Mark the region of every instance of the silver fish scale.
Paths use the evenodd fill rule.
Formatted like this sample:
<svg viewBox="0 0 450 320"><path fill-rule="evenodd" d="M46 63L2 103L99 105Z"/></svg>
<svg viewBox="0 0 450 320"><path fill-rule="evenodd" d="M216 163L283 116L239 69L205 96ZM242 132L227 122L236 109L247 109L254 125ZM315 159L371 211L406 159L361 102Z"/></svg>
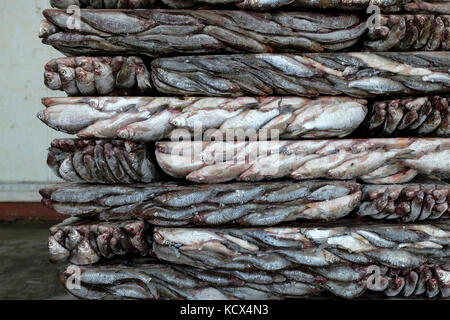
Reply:
<svg viewBox="0 0 450 320"><path fill-rule="evenodd" d="M203 135L208 135L212 129L217 129L211 135L218 140L229 139L231 133L235 132L235 139L243 139L237 133L242 131L255 130L259 136L270 135L275 129L281 139L322 138L343 137L368 128L368 135L381 137L410 135L415 136L450 136L450 109L447 97L433 96L394 99L373 102L368 116L366 100L343 97L319 97L315 99L296 97L266 97L218 98L196 97L187 98L161 97L134 97L44 98L42 102L46 108L38 113L37 117L51 128L83 138L123 139L141 142L151 142L163 139L174 139L178 136L190 140L200 129Z"/></svg>
<svg viewBox="0 0 450 320"><path fill-rule="evenodd" d="M53 9L45 10L38 37L68 57L50 60L44 68L44 83L49 89L64 91L70 98L45 98L38 118L55 130L78 135L78 139L54 139L46 161L57 176L69 182L41 189L42 203L52 210L72 217L51 228L47 244L51 263L71 263L58 276L64 288L81 299L205 299L262 300L334 295L349 299L361 296L450 298L450 186L444 182L425 178L450 179L450 111L447 94L450 90L450 0L49 0ZM255 133L254 137L221 140L231 130ZM74 267L81 271L80 288L74 289L68 285ZM72 29L71 5L82 8L76 30ZM379 139L334 139L360 132ZM200 123L203 141L191 141ZM375 6L382 12L374 19L367 10ZM268 141L264 138L274 129L279 134ZM188 180L173 182L164 173L174 178ZM311 7L315 12L300 12Z"/></svg>

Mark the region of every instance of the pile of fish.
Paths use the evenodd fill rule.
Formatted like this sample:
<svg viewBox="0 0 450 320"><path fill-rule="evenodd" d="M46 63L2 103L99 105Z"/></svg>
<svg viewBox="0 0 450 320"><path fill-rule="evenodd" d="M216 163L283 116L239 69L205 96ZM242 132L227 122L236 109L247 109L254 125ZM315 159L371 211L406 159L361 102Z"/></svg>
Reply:
<svg viewBox="0 0 450 320"><path fill-rule="evenodd" d="M397 15L379 15L380 24L369 29L364 18L355 14L341 14L337 20L334 14L286 12L266 13L255 13L227 10L220 11L202 10L140 10L139 12L119 11L100 12L92 10L85 10L80 13L81 22L79 32L74 34L72 27L68 22L70 15L60 10L45 10L44 14L47 20L42 22L40 36L44 42L67 54L140 54L152 57L179 53L188 54L202 54L228 52L232 53L241 52L267 53L274 52L303 52L341 51L348 48L357 49L361 44L359 40L365 40L365 47L373 51L395 50L400 51L421 49L426 51L447 50L450 46L450 39L448 35L450 28L450 15L433 15L419 14ZM104 20L121 21L121 24L101 24Z"/></svg>
<svg viewBox="0 0 450 320"><path fill-rule="evenodd" d="M49 0L53 9L45 10L38 37L67 56L48 61L43 72L47 88L63 91L69 96L42 98L43 109L36 116L49 127L77 137L52 140L46 163L63 182L40 190L43 204L68 218L50 229L49 260L62 265L58 278L69 292L80 299L278 299L333 295L343 298L412 297L450 299L450 89L450 2L446 0L357 0L353 1L265 0Z"/></svg>
<svg viewBox="0 0 450 320"><path fill-rule="evenodd" d="M318 138L328 138L343 137L364 129L372 137L400 136L405 135L450 137L450 113L449 98L441 96L430 96L374 101L369 106L367 100L347 97L322 96L312 99L297 97L260 97L248 96L239 98L197 97L180 98L176 97L126 97L46 98L42 101L46 108L38 114L38 118L51 128L87 139L124 139L144 143L163 139L176 140L183 138L190 140L195 134L218 138L233 134L237 128L247 132L254 130L259 136L277 133L281 139Z"/></svg>

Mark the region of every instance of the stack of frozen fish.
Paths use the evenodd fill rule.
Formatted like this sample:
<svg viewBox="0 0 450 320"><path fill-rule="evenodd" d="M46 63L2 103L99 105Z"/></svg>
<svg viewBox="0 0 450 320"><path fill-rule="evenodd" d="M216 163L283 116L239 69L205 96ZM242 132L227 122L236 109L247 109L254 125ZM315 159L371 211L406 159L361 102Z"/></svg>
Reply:
<svg viewBox="0 0 450 320"><path fill-rule="evenodd" d="M51 262L66 263L58 278L71 294L84 299L271 299L334 295L346 298L384 296L441 298L450 297L450 185L444 181L450 178L450 54L450 2L443 0L416 1L396 0L319 1L238 0L50 0L54 9L45 10L40 32L42 40L68 56L47 62L44 74L46 87L67 92L68 98L43 98L44 108L37 117L54 130L76 135L73 139L53 140L48 153L48 165L66 182L40 190L44 204L69 218L50 229L49 248Z"/></svg>

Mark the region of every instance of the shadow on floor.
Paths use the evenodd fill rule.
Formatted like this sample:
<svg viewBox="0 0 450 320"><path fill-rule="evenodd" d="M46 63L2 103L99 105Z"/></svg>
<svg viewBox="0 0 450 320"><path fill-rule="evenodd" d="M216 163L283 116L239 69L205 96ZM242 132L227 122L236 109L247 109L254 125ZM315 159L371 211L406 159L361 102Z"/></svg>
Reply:
<svg viewBox="0 0 450 320"><path fill-rule="evenodd" d="M34 299L74 299L63 288L57 280L57 271L63 266L57 266L48 262L48 251L47 247L49 231L48 230L54 223L50 222L28 221L20 221L16 222L0 222L0 299L19 299L23 300Z"/></svg>

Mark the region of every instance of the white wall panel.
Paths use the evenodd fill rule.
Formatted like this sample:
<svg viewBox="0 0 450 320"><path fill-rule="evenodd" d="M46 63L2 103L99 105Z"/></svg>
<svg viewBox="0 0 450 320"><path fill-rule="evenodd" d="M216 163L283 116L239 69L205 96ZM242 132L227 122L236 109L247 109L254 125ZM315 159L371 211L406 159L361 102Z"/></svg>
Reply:
<svg viewBox="0 0 450 320"><path fill-rule="evenodd" d="M0 5L0 27L2 31L0 37L0 156L0 181L6 189L5 183L58 181L46 166L46 151L51 140L56 137L63 137L64 135L49 129L36 118L36 114L42 107L40 101L43 96L61 96L63 93L47 90L43 83L43 66L49 59L62 56L55 49L43 45L38 37L39 25L42 18L42 10L49 7L48 0L1 0Z"/></svg>

